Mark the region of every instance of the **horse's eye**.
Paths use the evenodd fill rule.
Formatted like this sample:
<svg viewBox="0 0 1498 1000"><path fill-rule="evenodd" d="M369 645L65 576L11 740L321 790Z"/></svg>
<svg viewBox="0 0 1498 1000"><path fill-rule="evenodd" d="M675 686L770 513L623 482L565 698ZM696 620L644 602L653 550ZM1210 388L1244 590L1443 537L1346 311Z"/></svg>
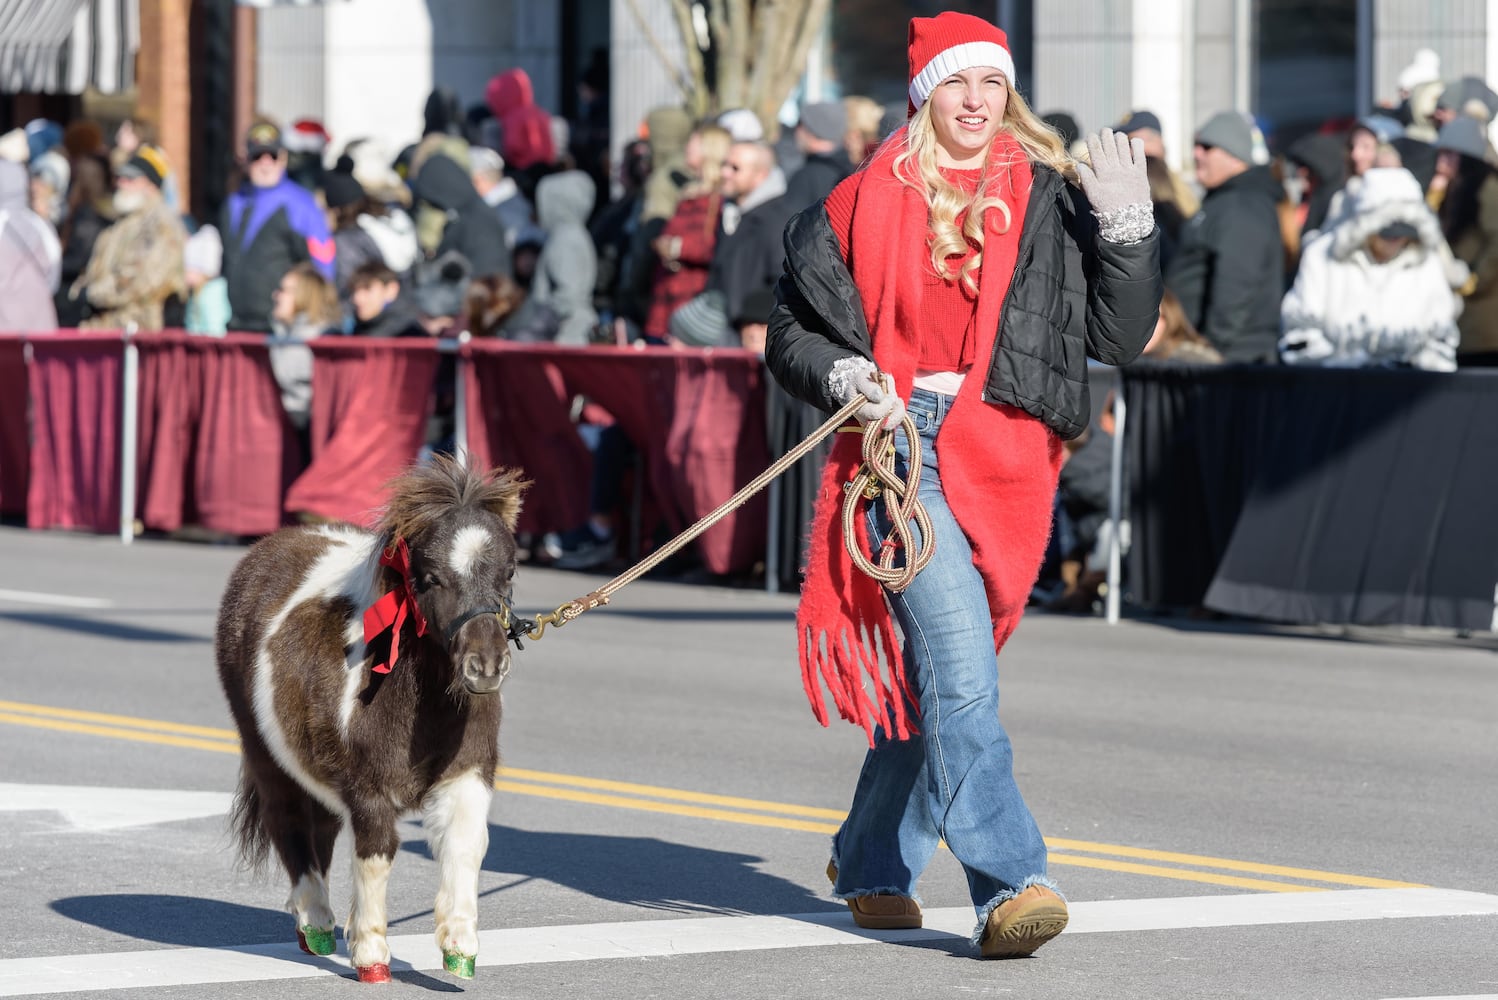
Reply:
<svg viewBox="0 0 1498 1000"><path fill-rule="evenodd" d="M426 589L439 588L443 586L443 581L436 573L426 573L421 577L422 589Z"/></svg>

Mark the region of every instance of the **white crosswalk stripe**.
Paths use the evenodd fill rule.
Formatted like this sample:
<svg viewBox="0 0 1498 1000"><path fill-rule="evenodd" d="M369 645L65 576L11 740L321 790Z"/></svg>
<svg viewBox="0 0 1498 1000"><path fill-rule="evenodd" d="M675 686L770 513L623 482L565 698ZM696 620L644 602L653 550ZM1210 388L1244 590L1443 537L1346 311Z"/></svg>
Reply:
<svg viewBox="0 0 1498 1000"><path fill-rule="evenodd" d="M845 912L758 916L707 917L491 930L480 933L480 978L485 967L780 949L906 942L968 936L974 924L971 908L957 907L926 910L924 928L916 931L864 931L852 926ZM1498 915L1498 895L1423 888L1351 890L1290 894L1278 893L1075 902L1067 934L1433 917ZM166 949L117 953L0 960L0 996L9 996L296 979L351 974L344 956L315 957L302 954L293 943L229 948ZM442 960L431 934L391 936L392 971L442 969Z"/></svg>

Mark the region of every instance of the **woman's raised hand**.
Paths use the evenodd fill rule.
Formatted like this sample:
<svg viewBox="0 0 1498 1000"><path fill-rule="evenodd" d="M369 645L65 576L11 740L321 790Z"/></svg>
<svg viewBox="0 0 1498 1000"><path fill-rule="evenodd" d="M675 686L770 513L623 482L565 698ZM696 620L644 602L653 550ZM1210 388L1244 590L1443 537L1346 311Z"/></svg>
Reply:
<svg viewBox="0 0 1498 1000"><path fill-rule="evenodd" d="M1090 163L1077 163L1080 184L1098 220L1102 238L1115 242L1135 242L1148 236L1153 229L1153 211L1142 139L1130 140L1127 135L1105 128L1086 138Z"/></svg>

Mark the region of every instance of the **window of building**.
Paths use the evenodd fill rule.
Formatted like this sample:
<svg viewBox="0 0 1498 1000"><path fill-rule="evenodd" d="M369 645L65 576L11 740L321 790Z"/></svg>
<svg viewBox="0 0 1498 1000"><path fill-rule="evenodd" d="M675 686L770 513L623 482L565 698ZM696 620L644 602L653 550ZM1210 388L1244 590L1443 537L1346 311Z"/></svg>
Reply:
<svg viewBox="0 0 1498 1000"><path fill-rule="evenodd" d="M1279 149L1292 140L1329 122L1346 122L1355 116L1358 104L1358 0L1256 0L1255 13L1253 108Z"/></svg>

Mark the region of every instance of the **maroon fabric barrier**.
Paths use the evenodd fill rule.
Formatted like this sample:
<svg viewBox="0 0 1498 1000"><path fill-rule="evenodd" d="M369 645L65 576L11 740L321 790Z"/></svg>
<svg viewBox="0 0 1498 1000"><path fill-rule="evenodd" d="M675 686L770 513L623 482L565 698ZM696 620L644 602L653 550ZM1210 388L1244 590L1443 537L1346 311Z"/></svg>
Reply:
<svg viewBox="0 0 1498 1000"><path fill-rule="evenodd" d="M520 467L532 481L522 506L518 531L538 533L567 530L581 524L588 515L588 489L593 461L571 418L571 395L550 352L540 352L497 341L483 340L465 344L467 411L469 455L476 467Z"/></svg>
<svg viewBox="0 0 1498 1000"><path fill-rule="evenodd" d="M78 528L111 534L119 528L119 436L123 340L118 333L58 333L28 338L33 350L29 381L33 418L33 430L26 521L31 528Z"/></svg>
<svg viewBox="0 0 1498 1000"><path fill-rule="evenodd" d="M282 524L282 501L295 466L288 465L296 447L289 423L285 419L263 336L234 334L220 339L169 332L135 339L140 352L139 516L147 528L172 532L188 522L228 534L257 535L272 532Z"/></svg>
<svg viewBox="0 0 1498 1000"><path fill-rule="evenodd" d="M763 365L753 352L731 349L707 351L616 348L574 349L480 341L469 344L478 399L471 401L470 447L476 458L490 455L505 465L509 455L539 484L547 503L580 504L585 514L590 463L568 443L551 451L519 443L536 427L540 440L566 442L558 411L572 395L582 394L609 412L644 454L653 499L675 533L710 512L769 464L764 422ZM749 570L764 551L767 508L762 494L706 532L697 542L705 566L714 573ZM554 382L537 376L537 364L554 366L566 388L560 398ZM562 462L550 465L551 455L562 455Z"/></svg>
<svg viewBox="0 0 1498 1000"><path fill-rule="evenodd" d="M18 334L0 334L0 515L25 515L29 474L29 401L28 374L25 359L25 340Z"/></svg>
<svg viewBox="0 0 1498 1000"><path fill-rule="evenodd" d="M311 423L312 463L292 484L285 501L287 511L372 526L385 499L385 485L416 458L425 441L426 425L439 358L435 341L416 338L385 339L326 337L310 342L314 358Z"/></svg>

